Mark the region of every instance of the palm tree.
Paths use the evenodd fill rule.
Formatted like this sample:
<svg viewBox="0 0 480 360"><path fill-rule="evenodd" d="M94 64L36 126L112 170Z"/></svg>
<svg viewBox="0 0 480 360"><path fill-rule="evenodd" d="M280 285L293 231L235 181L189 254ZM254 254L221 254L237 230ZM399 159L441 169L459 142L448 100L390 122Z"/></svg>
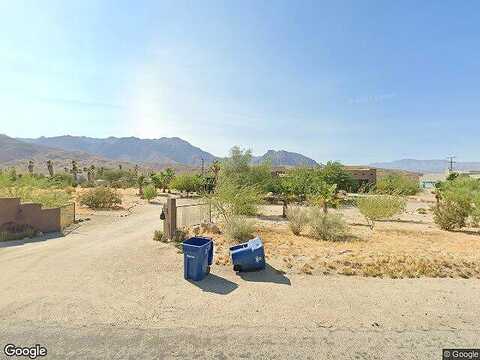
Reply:
<svg viewBox="0 0 480 360"><path fill-rule="evenodd" d="M137 183L139 188L139 195L142 199L143 197L143 187L145 184L145 177L144 175L140 175L137 179Z"/></svg>
<svg viewBox="0 0 480 360"><path fill-rule="evenodd" d="M53 177L54 175L53 162L50 160L48 160L47 163L47 167L50 177Z"/></svg>
<svg viewBox="0 0 480 360"><path fill-rule="evenodd" d="M31 159L28 164L28 171L31 176L33 176L34 168L34 163Z"/></svg>
<svg viewBox="0 0 480 360"><path fill-rule="evenodd" d="M72 167L71 172L74 178L75 182L77 182L78 176L78 168L77 164L75 160L72 160Z"/></svg>
<svg viewBox="0 0 480 360"><path fill-rule="evenodd" d="M217 160L214 160L212 164L210 169L213 173L214 175L215 185L217 184L218 180L218 176L221 169L220 164L221 163Z"/></svg>

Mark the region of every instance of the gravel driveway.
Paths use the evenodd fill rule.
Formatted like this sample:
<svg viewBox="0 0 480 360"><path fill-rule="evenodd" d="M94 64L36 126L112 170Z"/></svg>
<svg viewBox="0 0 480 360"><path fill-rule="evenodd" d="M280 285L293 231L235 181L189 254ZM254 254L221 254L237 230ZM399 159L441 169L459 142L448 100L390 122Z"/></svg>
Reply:
<svg viewBox="0 0 480 360"><path fill-rule="evenodd" d="M234 358L389 359L441 359L441 349L455 347L480 347L480 284L479 280L439 279L411 279L400 280L334 276L283 275L270 265L266 271L238 276L229 268L213 266L210 277L197 284L183 281L182 255L173 247L152 241L153 230L161 228L158 205L141 205L128 218L98 214L65 237L15 246L0 245L0 331L1 357L6 343L22 346L41 344L48 349L47 359L81 359Z"/></svg>

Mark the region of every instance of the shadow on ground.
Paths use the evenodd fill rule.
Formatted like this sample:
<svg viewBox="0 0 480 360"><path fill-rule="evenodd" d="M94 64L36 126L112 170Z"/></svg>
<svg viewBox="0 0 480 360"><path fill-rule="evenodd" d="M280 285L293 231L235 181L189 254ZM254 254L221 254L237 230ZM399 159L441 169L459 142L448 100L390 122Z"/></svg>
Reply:
<svg viewBox="0 0 480 360"><path fill-rule="evenodd" d="M205 292L215 293L222 295L226 295L230 293L238 288L237 284L219 276L211 273L205 277L202 281L197 282L189 280L188 281L192 284L200 288Z"/></svg>
<svg viewBox="0 0 480 360"><path fill-rule="evenodd" d="M19 246L31 243L35 243L40 242L61 238L65 236L64 234L59 232L54 232L56 233L49 233L42 235L44 236L39 236L32 238L27 238L19 240L1 241L0 242L0 248L3 248Z"/></svg>
<svg viewBox="0 0 480 360"><path fill-rule="evenodd" d="M291 285L290 280L286 277L284 272L276 269L270 265L266 263L266 267L264 270L253 272L238 272L237 275L241 277L243 280L253 282L258 282L273 283L285 285Z"/></svg>

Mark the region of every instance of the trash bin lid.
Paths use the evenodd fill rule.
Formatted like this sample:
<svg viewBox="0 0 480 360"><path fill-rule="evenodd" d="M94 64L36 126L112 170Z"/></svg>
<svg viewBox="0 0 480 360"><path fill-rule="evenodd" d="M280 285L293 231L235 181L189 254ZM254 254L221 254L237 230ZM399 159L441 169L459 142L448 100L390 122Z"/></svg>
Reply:
<svg viewBox="0 0 480 360"><path fill-rule="evenodd" d="M257 236L257 237L253 239L248 241L248 249L249 247L252 251L260 248L264 246L263 245L261 238Z"/></svg>

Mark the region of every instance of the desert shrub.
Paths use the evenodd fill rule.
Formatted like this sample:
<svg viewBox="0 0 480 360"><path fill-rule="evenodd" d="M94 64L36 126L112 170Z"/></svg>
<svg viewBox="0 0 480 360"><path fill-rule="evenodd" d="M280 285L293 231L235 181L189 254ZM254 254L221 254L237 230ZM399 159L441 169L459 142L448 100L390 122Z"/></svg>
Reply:
<svg viewBox="0 0 480 360"><path fill-rule="evenodd" d="M300 234L307 224L309 219L306 209L299 207L292 207L287 210L287 218L289 222L289 227L293 234L298 235Z"/></svg>
<svg viewBox="0 0 480 360"><path fill-rule="evenodd" d="M66 191L60 190L50 190L48 191L41 191L33 193L29 201L41 204L44 208L51 208L60 207L69 204L72 200L70 195Z"/></svg>
<svg viewBox="0 0 480 360"><path fill-rule="evenodd" d="M230 181L223 179L221 183L217 185L213 194L207 197L206 199L211 205L214 212L222 217L222 219L226 221L231 217L237 215L254 216L257 212L257 207L262 201L262 192L257 186L242 186Z"/></svg>
<svg viewBox="0 0 480 360"><path fill-rule="evenodd" d="M121 204L122 203L121 196L114 189L107 187L101 186L89 190L80 196L80 204L85 205L93 209L109 209Z"/></svg>
<svg viewBox="0 0 480 360"><path fill-rule="evenodd" d="M465 226L468 216L468 212L465 208L460 206L459 204L452 201L443 201L436 205L433 210L433 214L434 222L439 225L441 229L449 231L456 229L459 229Z"/></svg>
<svg viewBox="0 0 480 360"><path fill-rule="evenodd" d="M155 230L154 233L153 240L156 241L165 241L164 232L161 230Z"/></svg>
<svg viewBox="0 0 480 360"><path fill-rule="evenodd" d="M147 185L143 190L143 197L149 202L157 196L157 191L154 185L150 184L151 185Z"/></svg>
<svg viewBox="0 0 480 360"><path fill-rule="evenodd" d="M371 228L373 229L376 220L389 219L395 215L402 213L406 207L406 201L403 197L392 195L369 195L364 197L360 197L357 201L357 205L360 212L367 220Z"/></svg>
<svg viewBox="0 0 480 360"><path fill-rule="evenodd" d="M226 237L230 240L239 242L247 240L253 238L254 228L255 222L249 219L244 216L233 216L223 223L223 230Z"/></svg>
<svg viewBox="0 0 480 360"><path fill-rule="evenodd" d="M176 190L181 192L185 192L187 196L193 192L199 192L201 189L201 179L199 175L195 174L181 174L172 179L170 183L170 187Z"/></svg>
<svg viewBox="0 0 480 360"><path fill-rule="evenodd" d="M71 174L63 173L58 173L48 178L48 182L54 187L61 188L72 187L76 185L75 179L74 178Z"/></svg>
<svg viewBox="0 0 480 360"><path fill-rule="evenodd" d="M309 220L310 230L310 234L313 238L330 241L340 241L345 239L345 237L348 233L348 227L341 215L324 213L320 208L315 207L310 209Z"/></svg>
<svg viewBox="0 0 480 360"><path fill-rule="evenodd" d="M418 181L401 174L390 174L378 179L376 186L376 192L380 194L398 195L402 195L407 196L416 194L420 191L420 187Z"/></svg>
<svg viewBox="0 0 480 360"><path fill-rule="evenodd" d="M334 161L328 161L327 164L322 167L317 171L319 178L325 182L329 185L335 185L338 190L350 191L355 192L358 188L358 182L351 173L349 173L341 163Z"/></svg>
<svg viewBox="0 0 480 360"><path fill-rule="evenodd" d="M423 215L427 214L428 210L427 212L427 209L423 208L418 208L417 211L417 213Z"/></svg>
<svg viewBox="0 0 480 360"><path fill-rule="evenodd" d="M172 241L176 242L177 243L181 243L187 239L189 235L188 229L184 228L182 229L177 229L173 237Z"/></svg>
<svg viewBox="0 0 480 360"><path fill-rule="evenodd" d="M434 220L442 229L447 230L459 229L465 226L469 217L473 226L478 226L480 219L480 181L477 179L473 179L466 176L458 176L449 181L442 182L437 188L438 203L434 210Z"/></svg>
<svg viewBox="0 0 480 360"><path fill-rule="evenodd" d="M135 173L131 171L120 169L105 169L98 173L96 177L98 179L107 181L112 187L117 188L124 188L135 187L137 183L137 177Z"/></svg>

